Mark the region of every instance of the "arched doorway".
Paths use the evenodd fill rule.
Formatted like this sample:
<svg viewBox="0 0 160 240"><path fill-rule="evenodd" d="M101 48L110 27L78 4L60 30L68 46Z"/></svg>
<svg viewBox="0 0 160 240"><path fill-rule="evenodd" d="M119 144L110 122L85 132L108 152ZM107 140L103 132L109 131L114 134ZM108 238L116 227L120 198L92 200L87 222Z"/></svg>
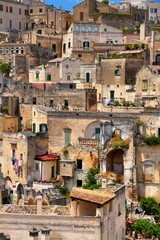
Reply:
<svg viewBox="0 0 160 240"><path fill-rule="evenodd" d="M22 196L24 195L24 188L22 184L20 183L17 187L17 203L18 205L21 198L22 200Z"/></svg>
<svg viewBox="0 0 160 240"><path fill-rule="evenodd" d="M122 175L124 174L124 170L123 157L124 153L125 153L123 149L114 149L116 150L112 150L107 154L106 159L106 171L112 171Z"/></svg>

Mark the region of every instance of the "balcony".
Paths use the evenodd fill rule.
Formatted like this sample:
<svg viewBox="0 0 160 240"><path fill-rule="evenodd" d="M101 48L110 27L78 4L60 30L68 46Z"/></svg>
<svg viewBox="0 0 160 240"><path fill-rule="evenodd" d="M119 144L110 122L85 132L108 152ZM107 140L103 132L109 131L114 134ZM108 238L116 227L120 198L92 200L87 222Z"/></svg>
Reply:
<svg viewBox="0 0 160 240"><path fill-rule="evenodd" d="M96 139L92 139L82 138L78 138L80 146L81 145L82 146L86 146L95 147L95 148L99 146L100 142L100 140Z"/></svg>

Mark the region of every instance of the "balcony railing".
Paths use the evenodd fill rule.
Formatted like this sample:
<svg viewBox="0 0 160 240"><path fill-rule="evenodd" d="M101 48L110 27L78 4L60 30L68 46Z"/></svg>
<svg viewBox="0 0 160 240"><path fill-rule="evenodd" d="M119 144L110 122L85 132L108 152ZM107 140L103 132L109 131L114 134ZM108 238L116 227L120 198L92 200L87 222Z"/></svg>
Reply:
<svg viewBox="0 0 160 240"><path fill-rule="evenodd" d="M92 139L82 138L78 138L79 142L80 145L87 146L95 146L95 147L99 146L100 142L100 140L96 139Z"/></svg>

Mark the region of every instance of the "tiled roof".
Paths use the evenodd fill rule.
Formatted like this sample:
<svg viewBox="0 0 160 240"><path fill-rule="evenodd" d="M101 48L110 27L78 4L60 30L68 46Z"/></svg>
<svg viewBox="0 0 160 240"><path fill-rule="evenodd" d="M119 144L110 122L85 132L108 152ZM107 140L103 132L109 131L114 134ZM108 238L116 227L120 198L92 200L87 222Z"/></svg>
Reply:
<svg viewBox="0 0 160 240"><path fill-rule="evenodd" d="M70 197L73 198L86 201L95 203L103 205L104 204L110 200L114 198L115 195L114 194L111 189L92 190L85 189L79 188L73 188L71 192Z"/></svg>
<svg viewBox="0 0 160 240"><path fill-rule="evenodd" d="M52 88L52 84L44 83L32 83L32 85L38 89L42 90L43 91L46 89L50 88L51 86Z"/></svg>
<svg viewBox="0 0 160 240"><path fill-rule="evenodd" d="M60 158L61 157L57 154L47 154L43 155L37 155L35 158L35 160L44 161L50 161L59 160Z"/></svg>

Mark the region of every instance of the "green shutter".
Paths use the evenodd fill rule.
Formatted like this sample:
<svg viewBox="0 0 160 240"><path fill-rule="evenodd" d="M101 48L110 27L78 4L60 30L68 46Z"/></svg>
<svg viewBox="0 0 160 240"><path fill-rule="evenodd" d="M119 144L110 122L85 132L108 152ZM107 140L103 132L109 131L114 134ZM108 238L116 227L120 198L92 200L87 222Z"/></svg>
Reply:
<svg viewBox="0 0 160 240"><path fill-rule="evenodd" d="M36 79L39 79L39 72L37 72L36 75Z"/></svg>
<svg viewBox="0 0 160 240"><path fill-rule="evenodd" d="M71 132L65 132L65 145L66 145L70 144L71 140Z"/></svg>
<svg viewBox="0 0 160 240"><path fill-rule="evenodd" d="M49 73L47 76L47 81L51 81L51 75Z"/></svg>
<svg viewBox="0 0 160 240"><path fill-rule="evenodd" d="M100 128L95 128L95 139L100 140Z"/></svg>

